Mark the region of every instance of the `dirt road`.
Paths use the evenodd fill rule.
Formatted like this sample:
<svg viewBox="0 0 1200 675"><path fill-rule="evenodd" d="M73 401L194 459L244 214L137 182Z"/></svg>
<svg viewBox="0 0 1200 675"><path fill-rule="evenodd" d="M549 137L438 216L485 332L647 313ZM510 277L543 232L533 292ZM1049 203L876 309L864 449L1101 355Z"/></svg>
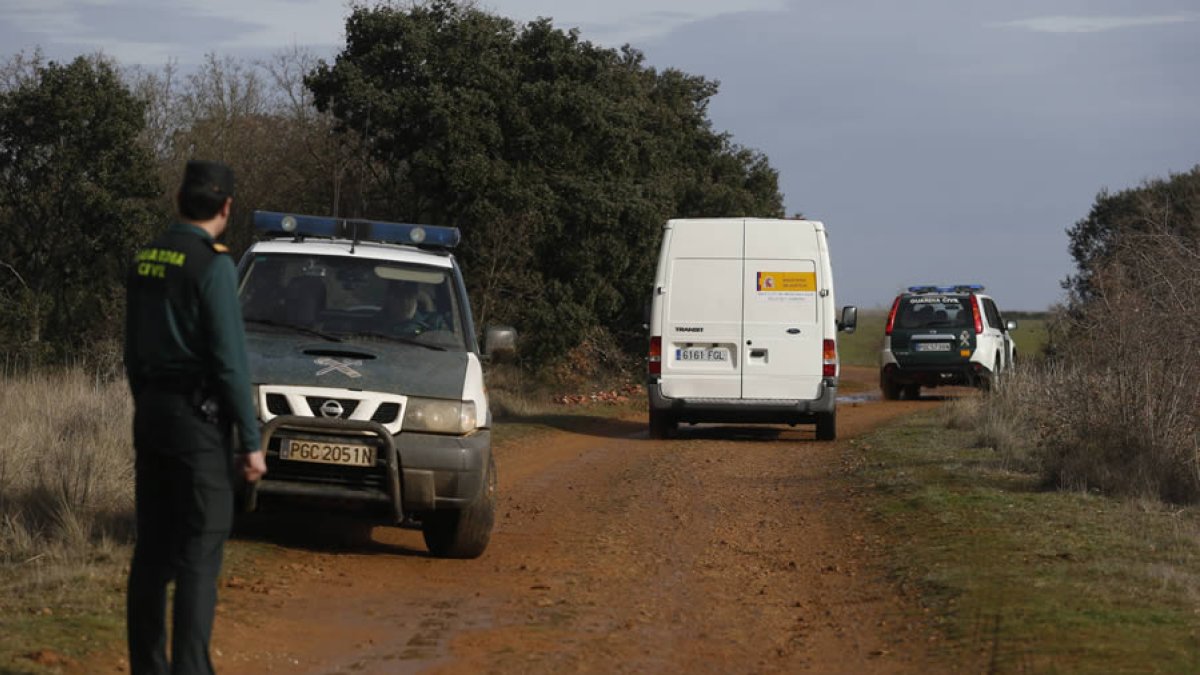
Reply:
<svg viewBox="0 0 1200 675"><path fill-rule="evenodd" d="M418 532L386 528L367 530L347 520L279 520L253 525L278 552L267 556L273 566L252 579L229 578L222 593L214 644L217 667L222 673L593 672L938 672L929 652L930 631L912 619L915 609L881 578L873 532L842 477L848 440L890 419L936 402L844 403L839 409L839 442L817 443L810 427L685 427L676 441L648 441L643 420L602 422L590 433L559 431L497 448L501 503L492 544L481 560L461 561L428 559Z"/></svg>

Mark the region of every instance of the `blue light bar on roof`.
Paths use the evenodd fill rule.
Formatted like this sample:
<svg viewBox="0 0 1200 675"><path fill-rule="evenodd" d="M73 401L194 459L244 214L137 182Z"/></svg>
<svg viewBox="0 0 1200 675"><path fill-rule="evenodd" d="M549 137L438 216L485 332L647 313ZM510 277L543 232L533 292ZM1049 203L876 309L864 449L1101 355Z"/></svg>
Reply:
<svg viewBox="0 0 1200 675"><path fill-rule="evenodd" d="M909 293L952 293L975 292L981 292L985 290L985 286L978 284L961 284L950 286L924 285L912 286L908 287Z"/></svg>
<svg viewBox="0 0 1200 675"><path fill-rule="evenodd" d="M439 248L453 248L461 241L461 233L457 227L423 225L293 214L264 211L254 211L253 223L256 230L264 234L284 236L342 238L352 240L416 245Z"/></svg>

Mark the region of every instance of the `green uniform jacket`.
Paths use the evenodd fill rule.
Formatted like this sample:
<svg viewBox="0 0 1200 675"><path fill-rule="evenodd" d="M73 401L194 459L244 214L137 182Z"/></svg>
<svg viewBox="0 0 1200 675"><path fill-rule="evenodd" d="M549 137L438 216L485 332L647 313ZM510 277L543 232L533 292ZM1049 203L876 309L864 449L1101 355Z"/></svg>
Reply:
<svg viewBox="0 0 1200 675"><path fill-rule="evenodd" d="M154 242L137 252L128 276L126 330L124 357L127 376L135 399L147 386L194 384L218 398L226 417L237 425L241 453L259 450L259 428L249 380L243 321L237 296L235 267L226 249L201 228L185 223L174 223Z"/></svg>

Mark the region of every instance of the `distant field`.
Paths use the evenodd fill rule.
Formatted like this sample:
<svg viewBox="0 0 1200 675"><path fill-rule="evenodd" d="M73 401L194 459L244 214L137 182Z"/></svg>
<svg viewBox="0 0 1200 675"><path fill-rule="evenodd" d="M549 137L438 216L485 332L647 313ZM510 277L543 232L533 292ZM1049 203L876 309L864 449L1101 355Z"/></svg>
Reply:
<svg viewBox="0 0 1200 675"><path fill-rule="evenodd" d="M859 313L858 328L854 334L839 333L838 341L839 355L843 364L854 366L878 366L879 350L881 349L887 315L886 311L867 311ZM1019 355L1023 358L1036 358L1040 356L1048 338L1047 329L1047 318L1045 314L1023 313L1017 317L1018 328L1013 334Z"/></svg>
<svg viewBox="0 0 1200 675"><path fill-rule="evenodd" d="M878 366L879 353L884 335L884 329L887 315L886 311L860 311L858 318L858 326L854 334L839 333L838 340L838 347L841 363L853 366Z"/></svg>

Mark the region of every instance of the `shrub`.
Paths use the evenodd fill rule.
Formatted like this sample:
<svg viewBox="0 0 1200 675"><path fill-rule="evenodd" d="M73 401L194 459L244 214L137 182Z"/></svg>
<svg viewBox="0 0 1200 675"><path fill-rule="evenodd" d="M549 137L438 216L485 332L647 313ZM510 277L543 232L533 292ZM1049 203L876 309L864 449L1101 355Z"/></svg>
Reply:
<svg viewBox="0 0 1200 675"><path fill-rule="evenodd" d="M1200 257L1194 239L1163 230L1125 234L1115 241L1105 263L1095 266L1089 281L1093 299L1061 314L1064 327L1055 358L1043 367L1010 379L1003 389L988 400L979 422L982 434L1018 431L1017 439L1027 433L1029 442L1014 441L1008 451L1013 458L1029 462L1056 486L1183 502L1200 501L1200 360L1200 336L1194 328L1200 316ZM996 445L1008 445L1009 439L999 439Z"/></svg>

